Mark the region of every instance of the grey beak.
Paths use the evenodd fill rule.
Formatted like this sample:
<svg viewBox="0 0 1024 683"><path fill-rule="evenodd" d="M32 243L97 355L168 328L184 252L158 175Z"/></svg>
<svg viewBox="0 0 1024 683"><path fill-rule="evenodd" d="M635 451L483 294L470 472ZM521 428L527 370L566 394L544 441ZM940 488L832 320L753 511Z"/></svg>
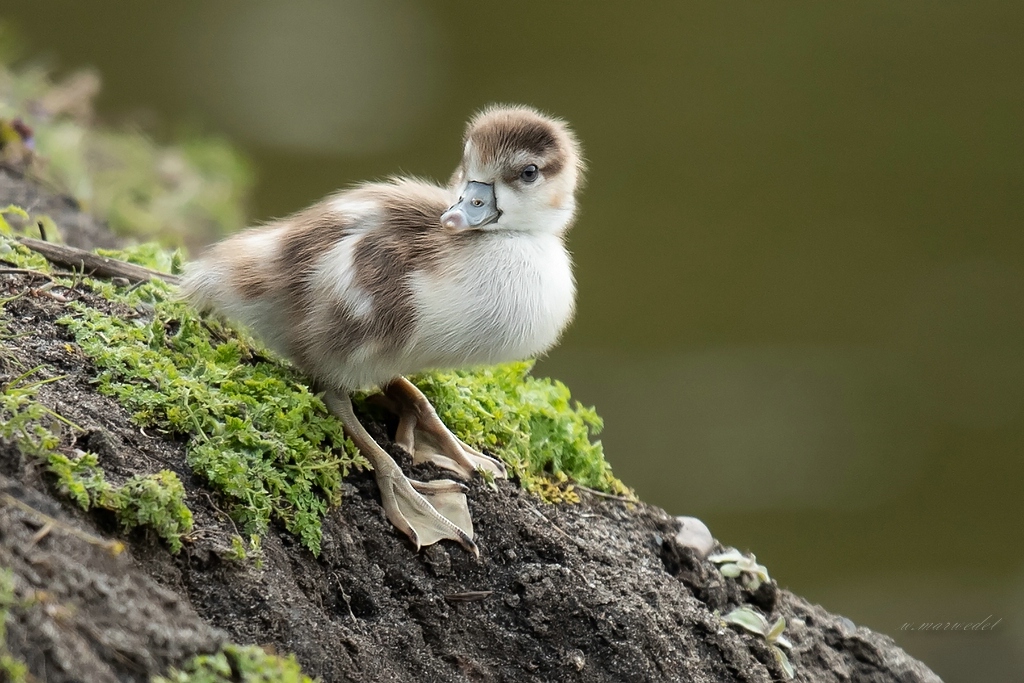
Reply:
<svg viewBox="0 0 1024 683"><path fill-rule="evenodd" d="M498 209L493 184L472 181L467 184L463 194L457 203L448 209L441 217L441 224L448 229L458 231L483 227L498 220L502 212Z"/></svg>

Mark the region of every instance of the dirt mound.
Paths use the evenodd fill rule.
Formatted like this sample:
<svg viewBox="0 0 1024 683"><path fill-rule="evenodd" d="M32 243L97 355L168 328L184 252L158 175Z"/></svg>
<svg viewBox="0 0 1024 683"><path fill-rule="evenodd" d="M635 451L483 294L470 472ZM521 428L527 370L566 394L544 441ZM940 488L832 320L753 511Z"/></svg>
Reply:
<svg viewBox="0 0 1024 683"><path fill-rule="evenodd" d="M452 543L433 546L417 554L384 518L371 473L354 473L345 480L342 502L324 519L321 556L314 557L290 534L276 526L263 539L260 554L233 560L232 537L238 533L211 490L187 467L184 443L139 429L124 407L95 391L94 369L57 320L66 314L69 299L96 308L107 304L84 283L72 289L46 288L47 279L33 273L0 273L0 299L5 299L2 317L0 388L32 368L37 379L61 378L38 387L38 401L83 429L63 431L57 450L94 452L109 482L118 486L133 477L170 469L182 482L195 524L180 554L143 527L125 533L112 512L83 512L59 488L39 458L8 442L0 445L0 565L12 571L7 598L7 651L25 662L34 678L51 682L145 681L229 641L259 645L295 655L305 671L326 681L784 681L785 675L766 638L723 624L721 616L742 605L754 606L772 620L784 615L797 681L939 681L927 668L898 649L891 640L809 604L769 582L752 592L676 542L677 520L651 506L589 496L580 505L548 505L507 481L471 483L470 502L481 552L479 562ZM0 171L0 203L60 202L16 175ZM54 221L84 221L66 201ZM391 446L406 471L412 469L407 457ZM386 442L386 426L376 425L376 436Z"/></svg>

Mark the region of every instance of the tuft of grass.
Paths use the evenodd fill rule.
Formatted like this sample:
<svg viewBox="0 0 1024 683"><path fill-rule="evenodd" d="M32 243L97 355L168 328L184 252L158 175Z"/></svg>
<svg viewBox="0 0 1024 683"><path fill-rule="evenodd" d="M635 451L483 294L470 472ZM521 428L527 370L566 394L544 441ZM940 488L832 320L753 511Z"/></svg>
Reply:
<svg viewBox="0 0 1024 683"><path fill-rule="evenodd" d="M227 644L214 654L197 656L188 662L182 670L174 669L166 676L156 676L151 679L152 683L315 683L313 679L303 673L293 654L285 657L269 654L259 647Z"/></svg>

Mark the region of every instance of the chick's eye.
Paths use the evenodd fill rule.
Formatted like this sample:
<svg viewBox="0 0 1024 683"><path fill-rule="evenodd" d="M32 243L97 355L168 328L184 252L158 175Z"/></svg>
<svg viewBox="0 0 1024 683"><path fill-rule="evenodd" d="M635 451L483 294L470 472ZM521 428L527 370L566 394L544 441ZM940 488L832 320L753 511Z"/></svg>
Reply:
<svg viewBox="0 0 1024 683"><path fill-rule="evenodd" d="M539 170L537 166L533 164L531 164L524 168L520 175L520 177L524 182L531 183L535 181L539 176Z"/></svg>

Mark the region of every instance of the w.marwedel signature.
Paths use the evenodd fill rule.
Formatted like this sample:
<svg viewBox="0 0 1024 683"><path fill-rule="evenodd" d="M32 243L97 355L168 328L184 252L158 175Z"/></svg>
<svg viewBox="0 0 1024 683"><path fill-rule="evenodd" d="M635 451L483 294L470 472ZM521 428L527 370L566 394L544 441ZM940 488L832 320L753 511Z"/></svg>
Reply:
<svg viewBox="0 0 1024 683"><path fill-rule="evenodd" d="M993 615L989 615L983 620L979 622L938 622L904 623L900 628L901 631L991 631L1002 621L1002 617L994 621L991 621Z"/></svg>

